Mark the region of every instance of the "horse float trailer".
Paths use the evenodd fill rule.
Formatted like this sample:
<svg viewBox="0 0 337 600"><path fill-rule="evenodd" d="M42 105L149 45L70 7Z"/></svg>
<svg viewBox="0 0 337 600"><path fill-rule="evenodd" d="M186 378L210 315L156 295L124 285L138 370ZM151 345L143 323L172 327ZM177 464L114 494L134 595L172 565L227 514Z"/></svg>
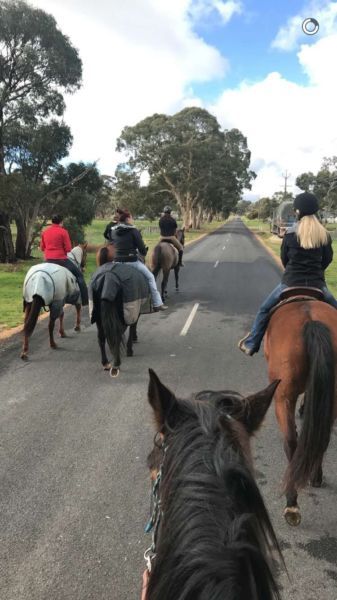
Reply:
<svg viewBox="0 0 337 600"><path fill-rule="evenodd" d="M293 206L293 201L283 201L273 212L273 216L271 222L271 232L281 238L285 235L286 229L290 227L295 223L296 219Z"/></svg>

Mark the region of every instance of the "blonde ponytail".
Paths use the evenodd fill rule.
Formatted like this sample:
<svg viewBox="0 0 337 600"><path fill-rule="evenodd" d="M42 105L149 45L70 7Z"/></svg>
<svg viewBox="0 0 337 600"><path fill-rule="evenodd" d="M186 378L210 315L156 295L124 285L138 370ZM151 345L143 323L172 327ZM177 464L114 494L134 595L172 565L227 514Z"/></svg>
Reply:
<svg viewBox="0 0 337 600"><path fill-rule="evenodd" d="M327 244L329 240L329 235L327 231L319 221L315 215L306 215L301 218L298 224L297 231L297 236L300 246L305 249L310 249L319 247Z"/></svg>

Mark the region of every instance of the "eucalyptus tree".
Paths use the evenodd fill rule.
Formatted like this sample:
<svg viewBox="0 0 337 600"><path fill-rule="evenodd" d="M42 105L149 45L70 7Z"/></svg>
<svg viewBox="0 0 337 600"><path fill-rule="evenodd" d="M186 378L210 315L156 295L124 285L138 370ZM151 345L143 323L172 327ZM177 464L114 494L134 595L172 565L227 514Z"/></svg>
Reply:
<svg viewBox="0 0 337 600"><path fill-rule="evenodd" d="M250 187L250 182L255 174L249 170L250 156L245 137L238 130L222 131L215 117L202 108L189 107L172 116L160 114L154 114L132 127L125 127L117 143L117 149L127 155L129 168L139 173L146 171L150 178L149 189L166 199L171 198L179 208L187 225L205 210L220 212L225 212L239 200L244 187Z"/></svg>
<svg viewBox="0 0 337 600"><path fill-rule="evenodd" d="M63 93L72 93L81 86L82 64L77 51L66 36L61 32L52 16L41 10L33 7L21 0L0 0L0 177L6 177L12 149L15 143L12 136L19 126L32 132L52 116L61 118L65 108ZM14 260L14 251L10 231L10 220L15 214L10 202L4 198L0 207L0 259L6 261Z"/></svg>

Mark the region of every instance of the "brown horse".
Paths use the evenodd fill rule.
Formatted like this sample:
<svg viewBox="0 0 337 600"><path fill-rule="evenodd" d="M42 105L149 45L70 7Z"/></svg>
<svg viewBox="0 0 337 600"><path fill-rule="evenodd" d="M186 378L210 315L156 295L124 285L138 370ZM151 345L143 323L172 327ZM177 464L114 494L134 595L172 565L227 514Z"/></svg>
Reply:
<svg viewBox="0 0 337 600"><path fill-rule="evenodd" d="M157 432L154 447L148 458L148 464L154 484L152 490L152 513L145 531L152 532L152 543L145 553L148 574L144 578L143 598L147 600L211 599L242 600L280 600L281 596L274 574L272 557L282 556L261 494L254 480L250 442L250 438L259 427L269 407L278 382L274 382L267 388L247 398L233 391L202 391L187 399L179 399L162 383L154 372L150 369L149 401L153 411Z"/></svg>
<svg viewBox="0 0 337 600"><path fill-rule="evenodd" d="M283 305L271 316L265 339L265 355L267 359L270 381L277 379L282 380L275 393L276 414L279 425L284 437L284 448L289 464L285 477L284 488L286 499L285 518L290 525L298 525L302 519L297 502L297 492L309 482L315 487L320 487L322 483L322 461L329 444L332 427L337 414L336 373L337 345L337 311L331 306L321 301L304 300ZM297 435L295 420L296 403L301 393L304 393L303 421L300 434Z"/></svg>
<svg viewBox="0 0 337 600"><path fill-rule="evenodd" d="M167 287L170 271L174 268L176 291L179 291L179 271L180 267L178 263L178 252L171 242L161 241L153 248L151 269L155 278L156 278L162 269L163 274L161 286L161 296L164 303L167 293ZM177 229L177 238L184 247L185 237L185 228Z"/></svg>

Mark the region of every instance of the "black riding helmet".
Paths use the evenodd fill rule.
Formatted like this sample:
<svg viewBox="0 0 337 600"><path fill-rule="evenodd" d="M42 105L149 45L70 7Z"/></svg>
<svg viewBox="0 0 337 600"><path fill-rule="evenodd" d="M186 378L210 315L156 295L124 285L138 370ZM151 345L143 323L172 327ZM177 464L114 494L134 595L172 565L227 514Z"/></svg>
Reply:
<svg viewBox="0 0 337 600"><path fill-rule="evenodd" d="M164 213L170 214L172 210L170 206L166 205L163 210Z"/></svg>
<svg viewBox="0 0 337 600"><path fill-rule="evenodd" d="M297 195L294 201L294 209L297 213L300 220L304 216L312 215L316 213L319 209L319 205L317 197L313 194L308 192L304 192L298 195Z"/></svg>

